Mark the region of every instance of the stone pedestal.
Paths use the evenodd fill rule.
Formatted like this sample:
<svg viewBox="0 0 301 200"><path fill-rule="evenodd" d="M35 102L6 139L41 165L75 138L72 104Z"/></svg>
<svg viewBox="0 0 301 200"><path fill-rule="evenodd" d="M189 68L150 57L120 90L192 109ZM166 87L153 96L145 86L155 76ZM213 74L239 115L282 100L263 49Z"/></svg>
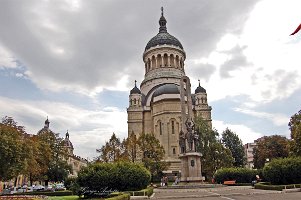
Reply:
<svg viewBox="0 0 301 200"><path fill-rule="evenodd" d="M201 159L201 153L195 152L188 152L179 155L179 159L181 160L181 181L186 182L197 182L202 181L201 166L201 162L200 157Z"/></svg>

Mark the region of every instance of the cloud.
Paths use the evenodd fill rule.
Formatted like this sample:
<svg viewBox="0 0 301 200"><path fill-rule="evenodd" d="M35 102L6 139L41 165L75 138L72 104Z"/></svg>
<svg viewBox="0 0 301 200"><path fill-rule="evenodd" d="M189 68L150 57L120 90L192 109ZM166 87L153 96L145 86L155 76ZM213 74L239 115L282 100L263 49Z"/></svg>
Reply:
<svg viewBox="0 0 301 200"><path fill-rule="evenodd" d="M12 54L11 52L10 52L6 49L0 44L0 71L2 67L3 68L17 68L17 63L16 65L15 59Z"/></svg>
<svg viewBox="0 0 301 200"><path fill-rule="evenodd" d="M233 71L242 69L251 65L247 60L246 56L243 54L243 50L247 47L235 46L234 48L228 51L223 52L229 55L227 56L231 57L224 63L220 66L220 74L221 78L227 78L231 77L230 73Z"/></svg>
<svg viewBox="0 0 301 200"><path fill-rule="evenodd" d="M223 121L213 120L213 127L217 129L220 134L222 134L222 132L228 128L237 134L241 140L242 140L243 144L250 143L259 138L264 134L260 133L254 131L250 128L244 125L240 124L233 124L227 123Z"/></svg>
<svg viewBox="0 0 301 200"><path fill-rule="evenodd" d="M0 41L6 49L26 67L26 74L39 88L54 91L68 90L91 95L101 92L105 88L117 90L124 90L132 87L132 81L143 77L144 66L141 55L148 40L158 32L161 1L144 2L138 1L132 1L134 6L129 6L129 2L111 1L25 1L20 2L14 1L4 1L0 9L0 25L5 28L0 31ZM170 33L179 38L189 52L188 56L192 59L196 55L204 55L210 53L219 38L226 32L240 32L243 28L237 25L246 20L256 1L241 2L237 0L232 0L227 2L213 1L208 2L204 1L180 2L174 4L170 1L164 2L165 8L165 14L168 22L167 26ZM196 9L191 9L194 2L201 6ZM215 29L210 28L215 23ZM7 62L0 63L8 66ZM123 79L121 83L116 82ZM183 13L190 13L184 16Z"/></svg>
<svg viewBox="0 0 301 200"><path fill-rule="evenodd" d="M189 66L190 68L189 72L192 74L194 74L194 77L199 77L199 79L202 79L208 82L211 76L216 70L216 66L213 65L208 63L196 63Z"/></svg>
<svg viewBox="0 0 301 200"><path fill-rule="evenodd" d="M279 113L274 113L260 112L252 110L241 108L235 108L234 110L238 112L240 112L249 115L264 119L271 121L274 125L278 126L282 126L287 125L289 118L289 117Z"/></svg>

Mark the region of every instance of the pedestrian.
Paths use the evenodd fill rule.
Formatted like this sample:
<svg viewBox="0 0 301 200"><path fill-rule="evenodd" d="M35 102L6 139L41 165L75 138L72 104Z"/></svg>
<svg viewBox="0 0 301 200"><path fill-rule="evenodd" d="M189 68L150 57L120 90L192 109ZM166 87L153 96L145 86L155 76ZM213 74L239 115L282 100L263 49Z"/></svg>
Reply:
<svg viewBox="0 0 301 200"><path fill-rule="evenodd" d="M164 186L164 176L162 176L161 179L161 184L159 185Z"/></svg>

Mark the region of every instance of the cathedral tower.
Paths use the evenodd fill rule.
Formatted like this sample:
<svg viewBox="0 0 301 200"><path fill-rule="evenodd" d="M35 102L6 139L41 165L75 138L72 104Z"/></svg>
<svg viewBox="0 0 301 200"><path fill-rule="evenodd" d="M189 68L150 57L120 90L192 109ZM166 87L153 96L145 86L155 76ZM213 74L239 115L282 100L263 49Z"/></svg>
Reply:
<svg viewBox="0 0 301 200"><path fill-rule="evenodd" d="M179 134L182 129L181 112L181 106L180 85L181 79L185 74L185 67L184 62L186 58L186 54L180 41L167 32L167 21L164 15L162 7L159 22L159 31L157 35L150 39L145 48L143 55L143 59L145 71L144 79L140 85L140 89L136 86L136 80L134 88L130 91L129 100L129 107L127 108L128 118L128 134L135 133L137 137L142 133L153 133L165 150L165 161L172 163L168 172L176 172L180 171L180 161L179 156L180 152L179 141ZM206 117L206 121L211 124L211 108L207 103L207 96L205 88L202 90L198 89L200 86L196 90L196 94L191 94L189 102L192 106L192 115ZM206 102L198 101L196 106L196 98L201 99L206 97Z"/></svg>

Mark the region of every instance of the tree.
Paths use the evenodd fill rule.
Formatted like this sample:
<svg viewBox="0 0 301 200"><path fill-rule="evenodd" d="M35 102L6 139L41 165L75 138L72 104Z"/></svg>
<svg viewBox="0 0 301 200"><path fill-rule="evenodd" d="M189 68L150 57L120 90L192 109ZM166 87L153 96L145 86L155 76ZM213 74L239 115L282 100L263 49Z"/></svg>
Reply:
<svg viewBox="0 0 301 200"><path fill-rule="evenodd" d="M215 171L223 167L231 167L233 162L231 151L223 146L218 139L219 134L216 130L212 130L208 125L201 117L197 117L196 120L195 125L196 123L196 129L199 136L199 142L197 145L197 150L202 154L201 158L202 168L202 172L206 175L207 179L208 179L212 178Z"/></svg>
<svg viewBox="0 0 301 200"><path fill-rule="evenodd" d="M25 161L25 165L23 169L22 174L28 176L30 181L30 185L32 185L33 181L42 180L43 176L47 171L47 167L46 164L42 166L43 161L43 157L39 157L41 156L45 156L38 151L43 148L39 146L41 145L37 136L34 136L30 137L25 137L26 144L25 146L27 158Z"/></svg>
<svg viewBox="0 0 301 200"><path fill-rule="evenodd" d="M24 142L24 128L18 128L17 123L11 118L5 117L0 124L0 176L0 180L8 180L18 176L21 172L25 164L25 160L27 157L25 149L26 144Z"/></svg>
<svg viewBox="0 0 301 200"><path fill-rule="evenodd" d="M121 159L121 153L122 155L121 148L122 148L121 145L120 139L116 137L115 133L113 133L108 143L107 141L106 144L101 147L101 149L97 149L96 151L101 154L98 158L98 160L100 160L104 162L113 162L117 161Z"/></svg>
<svg viewBox="0 0 301 200"><path fill-rule="evenodd" d="M297 156L301 156L301 109L300 111L292 116L288 125L291 132L291 140L289 145L290 147L290 151L292 155Z"/></svg>
<svg viewBox="0 0 301 200"><path fill-rule="evenodd" d="M145 167L150 171L152 176L152 180L157 179L157 178L162 176L162 171L166 170L168 167L168 163L164 161L163 161L165 153L163 146L161 145L160 144L159 140L152 134L147 134L141 133L138 139L138 142L142 156L142 163L143 161Z"/></svg>
<svg viewBox="0 0 301 200"><path fill-rule="evenodd" d="M47 185L49 180L52 181L62 181L67 178L69 171L72 171L71 166L67 164L67 160L69 155L65 148L63 138L61 138L56 134L48 129L42 129L37 135L39 143L38 148L37 155L37 162L43 170L42 174L45 180Z"/></svg>
<svg viewBox="0 0 301 200"><path fill-rule="evenodd" d="M132 132L127 139L123 142L125 146L125 153L130 161L132 162L136 162L138 159L139 149L139 145L138 140L134 132Z"/></svg>
<svg viewBox="0 0 301 200"><path fill-rule="evenodd" d="M233 165L236 167L243 167L245 164L246 160L245 156L244 149L242 142L239 138L238 135L231 131L230 129L226 128L226 129L222 134L222 141L225 146L230 150L234 159L234 161Z"/></svg>
<svg viewBox="0 0 301 200"><path fill-rule="evenodd" d="M266 136L261 139L257 142L257 146L255 147L253 151L254 159L254 168L260 169L263 168L267 160L269 161L275 158L283 158L287 157L289 153L288 146L288 139L285 137L277 135L273 135L271 136Z"/></svg>

